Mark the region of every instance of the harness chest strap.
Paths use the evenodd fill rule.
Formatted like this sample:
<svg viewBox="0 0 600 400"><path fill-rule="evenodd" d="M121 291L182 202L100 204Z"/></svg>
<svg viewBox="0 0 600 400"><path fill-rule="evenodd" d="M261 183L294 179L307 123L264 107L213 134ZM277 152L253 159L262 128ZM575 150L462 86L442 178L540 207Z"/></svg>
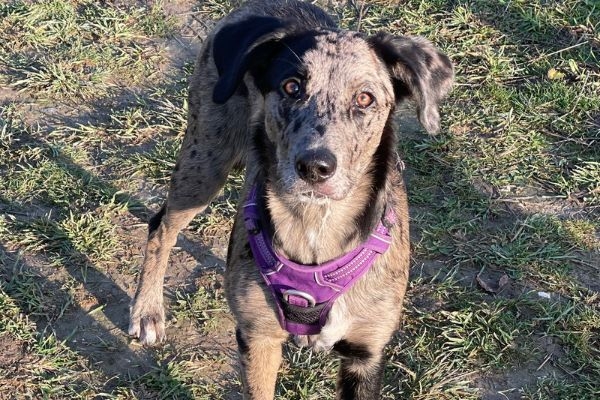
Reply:
<svg viewBox="0 0 600 400"><path fill-rule="evenodd" d="M297 335L310 335L319 333L327 321L328 314L336 299L351 288L354 283L370 269L377 257L388 249L391 243L391 237L388 229L380 222L366 241L356 248L338 258L319 265L302 265L287 259L275 252L272 246L272 241L266 229L261 229L261 219L257 201L257 185L252 185L243 209L245 226L253 256L262 276L273 294L278 310L280 325L289 333ZM384 217L393 222L394 218L393 211Z"/></svg>

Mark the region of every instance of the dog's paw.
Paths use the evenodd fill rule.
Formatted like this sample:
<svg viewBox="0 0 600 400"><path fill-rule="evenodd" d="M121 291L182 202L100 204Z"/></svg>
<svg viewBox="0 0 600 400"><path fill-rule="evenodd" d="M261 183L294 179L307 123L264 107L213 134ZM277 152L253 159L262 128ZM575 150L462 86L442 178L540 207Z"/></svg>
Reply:
<svg viewBox="0 0 600 400"><path fill-rule="evenodd" d="M165 322L164 309L162 302L148 303L135 299L130 311L130 322L128 331L129 335L138 338L143 345L151 345L155 343L164 341L166 337L165 332Z"/></svg>

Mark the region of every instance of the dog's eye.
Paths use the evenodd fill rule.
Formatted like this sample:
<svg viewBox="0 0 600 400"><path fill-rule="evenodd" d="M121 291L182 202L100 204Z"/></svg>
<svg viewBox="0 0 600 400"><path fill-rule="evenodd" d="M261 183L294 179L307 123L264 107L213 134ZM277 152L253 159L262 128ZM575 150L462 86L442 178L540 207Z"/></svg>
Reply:
<svg viewBox="0 0 600 400"><path fill-rule="evenodd" d="M291 79L288 79L283 82L281 87L285 94L291 97L295 98L299 97L301 89L300 83L297 79L293 78L289 78Z"/></svg>
<svg viewBox="0 0 600 400"><path fill-rule="evenodd" d="M355 101L356 105L360 108L366 108L371 105L374 101L374 96L367 92L361 92L356 96Z"/></svg>

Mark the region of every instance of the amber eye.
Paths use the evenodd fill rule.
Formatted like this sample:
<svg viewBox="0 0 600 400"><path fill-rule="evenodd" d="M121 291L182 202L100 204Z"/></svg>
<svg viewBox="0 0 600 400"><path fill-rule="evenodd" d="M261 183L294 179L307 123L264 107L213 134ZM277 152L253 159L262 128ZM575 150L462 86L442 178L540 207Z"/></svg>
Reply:
<svg viewBox="0 0 600 400"><path fill-rule="evenodd" d="M373 103L374 99L374 98L370 93L366 92L360 92L356 97L355 101L357 106L361 108L365 108L369 106Z"/></svg>
<svg viewBox="0 0 600 400"><path fill-rule="evenodd" d="M284 81L281 86L284 93L291 97L297 98L299 96L301 88L300 83L297 79L293 78Z"/></svg>

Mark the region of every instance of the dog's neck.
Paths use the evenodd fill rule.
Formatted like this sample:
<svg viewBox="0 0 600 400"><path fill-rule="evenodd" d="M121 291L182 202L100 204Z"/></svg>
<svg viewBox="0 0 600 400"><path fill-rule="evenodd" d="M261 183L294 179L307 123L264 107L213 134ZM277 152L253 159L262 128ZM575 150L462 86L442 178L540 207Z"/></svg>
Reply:
<svg viewBox="0 0 600 400"><path fill-rule="evenodd" d="M384 192L373 194L371 180L366 176L345 199L339 200L308 201L296 203L293 208L285 202L270 189L268 183L266 189L266 201L272 229L273 245L276 251L288 258L302 264L320 264L340 256L358 246L380 221L385 205ZM378 217L363 221L365 212L367 208Z"/></svg>
<svg viewBox="0 0 600 400"><path fill-rule="evenodd" d="M272 190L269 179L273 172L275 148L267 139L262 126L257 124L253 137L254 143L251 161L248 165L252 171L249 176L254 178L263 188L266 204L262 204L266 211L265 219L269 222L274 249L285 257L298 263L308 265L320 264L340 256L356 247L366 239L379 222L388 207L394 208L392 192L399 186L401 178L395 166L399 160L395 149L397 145L395 134L390 119L384 129L380 143L368 169L344 199L339 200L323 199L316 201L291 201L283 198Z"/></svg>

